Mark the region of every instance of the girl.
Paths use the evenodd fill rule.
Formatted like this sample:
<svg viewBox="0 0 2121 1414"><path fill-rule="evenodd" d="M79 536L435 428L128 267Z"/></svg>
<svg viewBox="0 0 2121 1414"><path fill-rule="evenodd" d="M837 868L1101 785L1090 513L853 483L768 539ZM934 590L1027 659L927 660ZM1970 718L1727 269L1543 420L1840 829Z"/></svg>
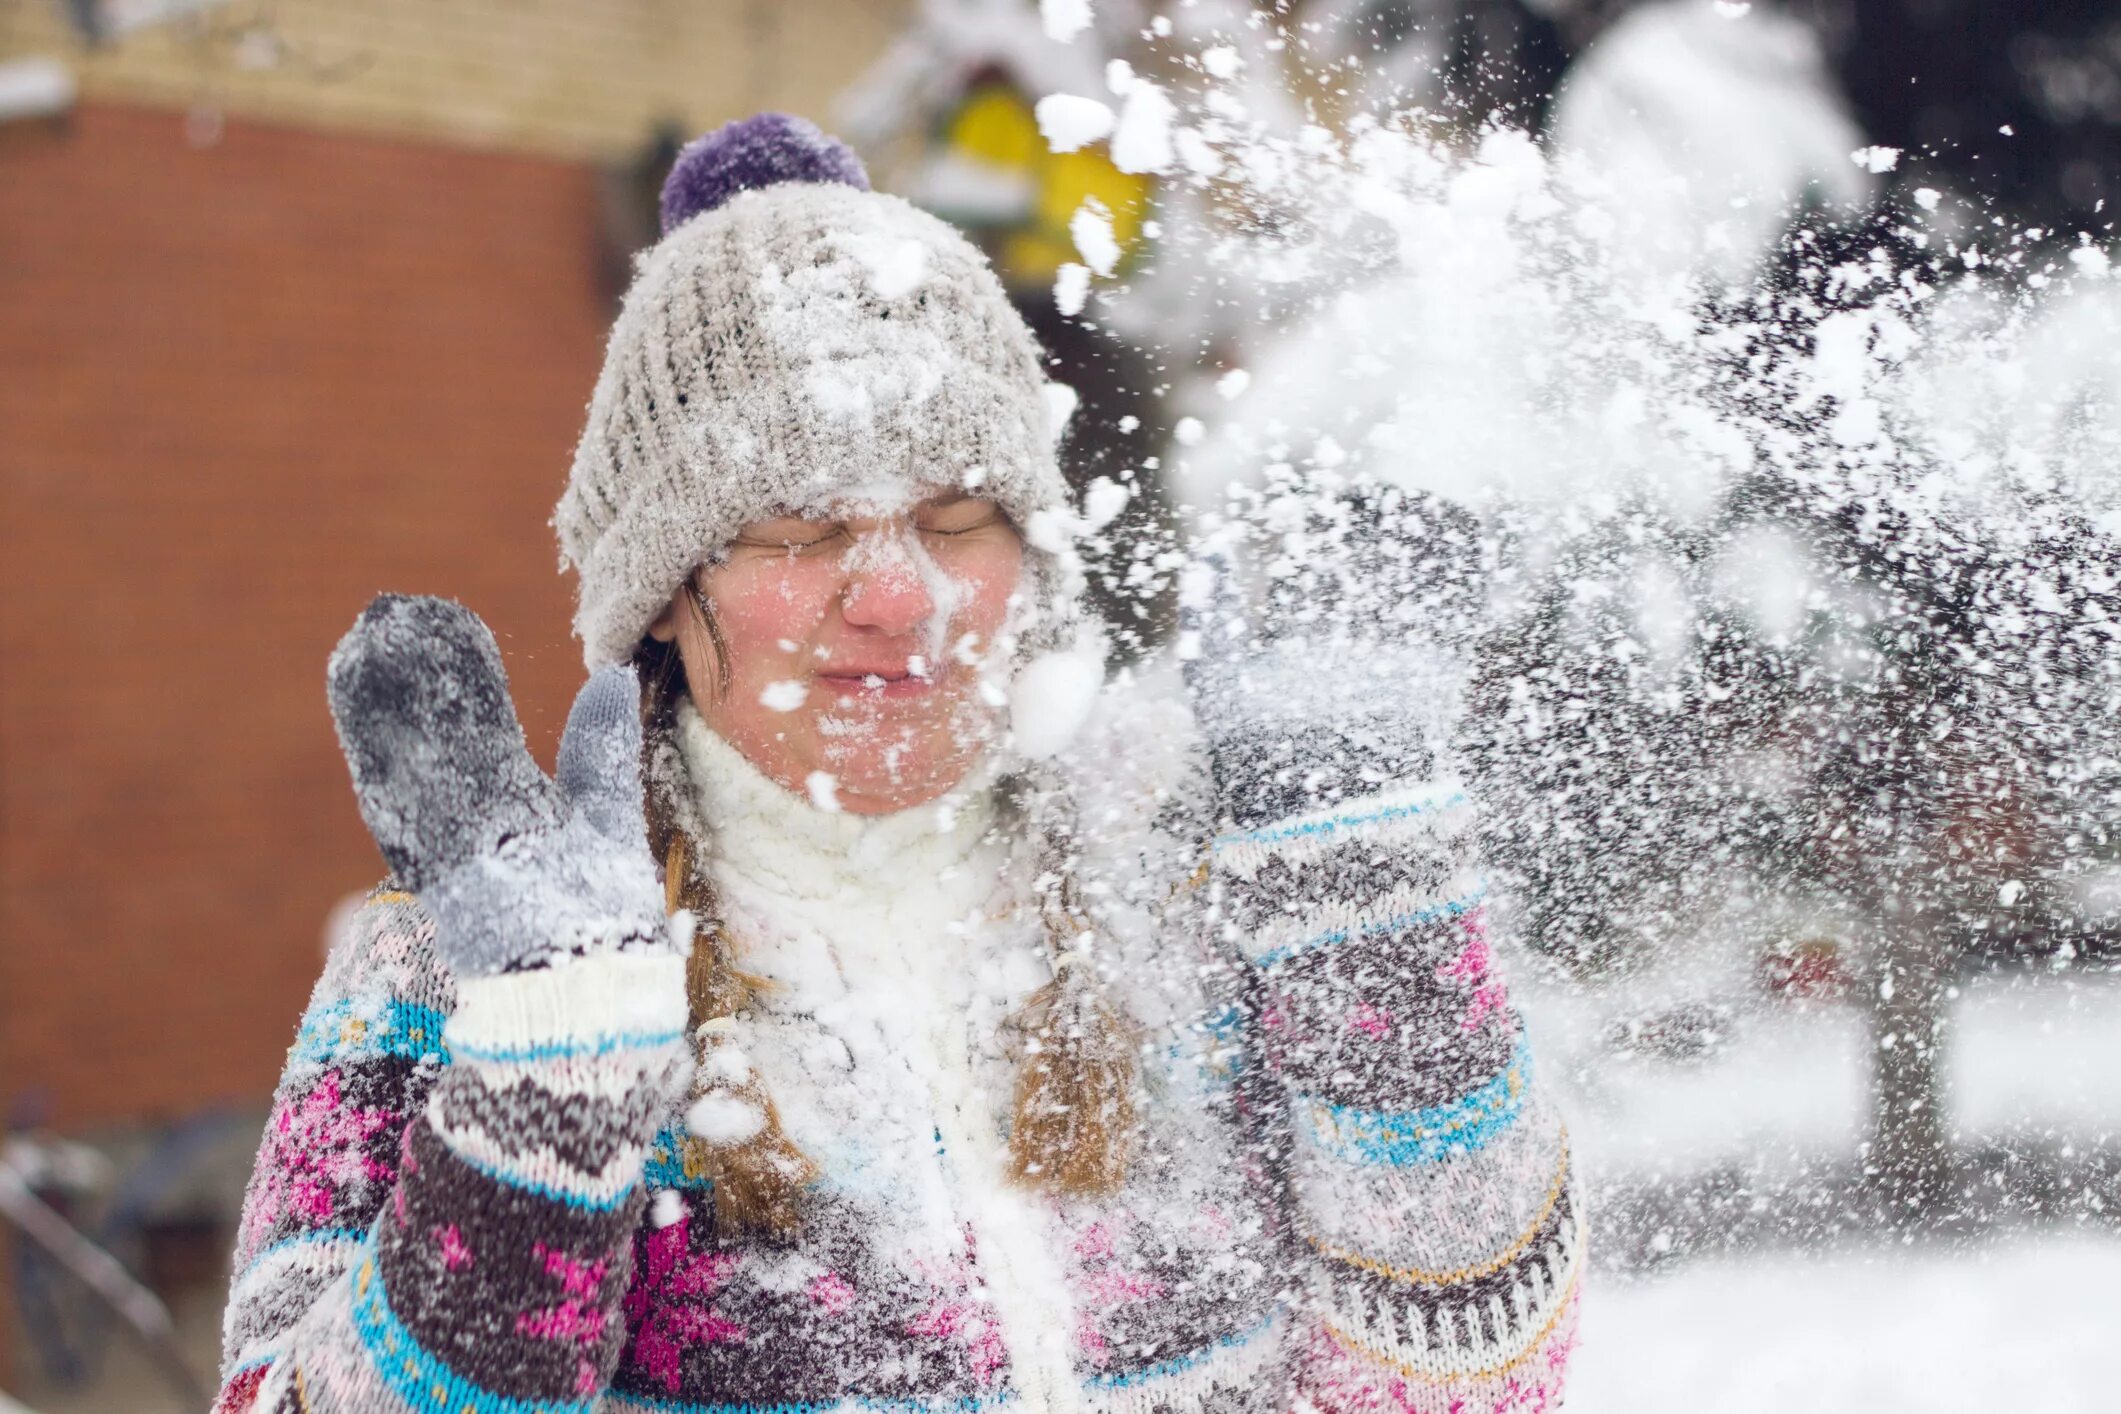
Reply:
<svg viewBox="0 0 2121 1414"><path fill-rule="evenodd" d="M1306 632L1304 605L1281 601L1282 638L1253 644L1237 607L1194 592L1197 713L1109 688L1081 731L1061 731L1095 680L1037 350L980 255L946 225L868 187L852 153L800 121L764 114L689 147L664 190L664 238L642 260L614 333L555 526L581 585L576 626L591 670L548 781L526 754L490 636L466 610L434 600L379 598L332 658L330 696L363 813L391 869L329 959L290 1056L247 1199L227 1320L222 1410L508 1414L555 1411L1526 1409L1555 1402L1572 1337L1582 1238L1560 1123L1532 1088L1519 1024L1490 968L1459 797L1406 728L1426 654L1389 599Z"/></svg>

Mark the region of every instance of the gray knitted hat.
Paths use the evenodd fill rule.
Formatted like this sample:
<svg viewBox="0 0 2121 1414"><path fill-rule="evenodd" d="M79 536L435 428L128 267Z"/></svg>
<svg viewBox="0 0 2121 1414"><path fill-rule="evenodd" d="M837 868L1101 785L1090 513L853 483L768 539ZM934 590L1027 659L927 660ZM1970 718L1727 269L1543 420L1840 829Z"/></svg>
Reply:
<svg viewBox="0 0 2121 1414"><path fill-rule="evenodd" d="M871 192L853 154L806 122L766 113L724 128L685 149L664 190L663 238L642 256L612 333L565 491L554 515L563 561L580 575L575 629L590 667L626 660L678 586L746 523L842 500L898 505L939 488L964 487L994 498L1028 536L1028 582L1048 640L1073 613L1074 572L1053 527L1066 524L1067 505L1037 346L981 253L950 226L893 196Z"/></svg>

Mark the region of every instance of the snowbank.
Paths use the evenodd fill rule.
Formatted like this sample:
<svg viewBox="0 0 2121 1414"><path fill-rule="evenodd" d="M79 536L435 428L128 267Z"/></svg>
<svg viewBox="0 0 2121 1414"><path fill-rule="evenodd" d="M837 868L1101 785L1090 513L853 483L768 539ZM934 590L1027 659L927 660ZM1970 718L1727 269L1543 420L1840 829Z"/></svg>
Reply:
<svg viewBox="0 0 2121 1414"><path fill-rule="evenodd" d="M2021 1410L2052 1414L2090 1414L2115 1408L2111 1347L2121 1268L2121 1238L2059 1235L1983 1249L1886 1250L1875 1254L1702 1263L1642 1282L1605 1281L1587 1291L1567 1407L1572 1414L1948 1414Z"/></svg>

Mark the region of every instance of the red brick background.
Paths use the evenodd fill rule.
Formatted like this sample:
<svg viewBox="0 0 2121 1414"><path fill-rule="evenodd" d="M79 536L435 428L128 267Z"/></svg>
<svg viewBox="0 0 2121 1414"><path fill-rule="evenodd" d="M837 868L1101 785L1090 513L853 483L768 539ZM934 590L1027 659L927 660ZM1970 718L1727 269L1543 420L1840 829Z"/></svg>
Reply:
<svg viewBox="0 0 2121 1414"><path fill-rule="evenodd" d="M322 696L325 656L367 598L381 588L452 595L477 608L501 637L533 747L545 761L581 667L567 628L572 583L558 578L548 519L593 380L608 312L595 285L597 190L587 166L231 124L215 147L189 147L179 114L88 105L62 125L0 128L0 1105L42 1090L58 1124L159 1119L220 1098L259 1102L269 1090L318 964L326 910L381 868L354 811Z"/></svg>

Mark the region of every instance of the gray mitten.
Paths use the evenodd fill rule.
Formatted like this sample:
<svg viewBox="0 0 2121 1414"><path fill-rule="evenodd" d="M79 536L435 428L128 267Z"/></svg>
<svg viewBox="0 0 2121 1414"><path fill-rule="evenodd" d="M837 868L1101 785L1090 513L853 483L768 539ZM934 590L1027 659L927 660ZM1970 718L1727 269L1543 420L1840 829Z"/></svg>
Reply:
<svg viewBox="0 0 2121 1414"><path fill-rule="evenodd" d="M636 680L630 667L611 666L594 673L574 703L559 751L556 785L530 757L508 691L497 646L484 624L464 606L435 598L380 595L336 647L329 666L329 701L363 818L393 873L433 917L441 958L462 978L525 970L598 949L675 949L646 842L639 768L641 741Z"/></svg>

